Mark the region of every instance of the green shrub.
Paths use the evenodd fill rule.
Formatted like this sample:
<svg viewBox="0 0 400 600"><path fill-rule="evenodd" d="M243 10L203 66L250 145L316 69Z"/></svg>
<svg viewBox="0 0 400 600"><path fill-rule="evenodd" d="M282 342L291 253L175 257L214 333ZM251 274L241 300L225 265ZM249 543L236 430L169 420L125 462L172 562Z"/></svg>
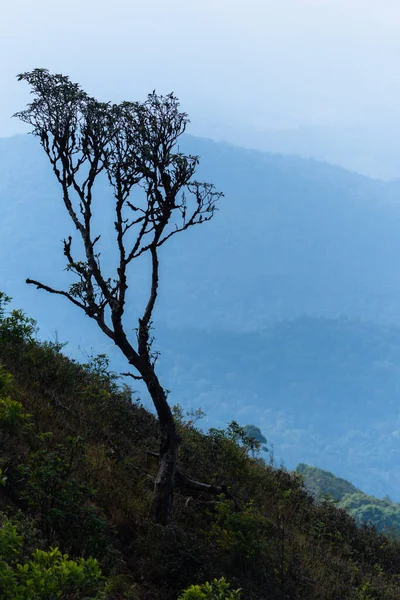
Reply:
<svg viewBox="0 0 400 600"><path fill-rule="evenodd" d="M11 392L12 388L12 377L0 364L0 397L7 395Z"/></svg>
<svg viewBox="0 0 400 600"><path fill-rule="evenodd" d="M8 433L14 433L18 428L26 423L30 418L32 416L25 412L21 403L13 400L10 397L0 398L0 428Z"/></svg>
<svg viewBox="0 0 400 600"><path fill-rule="evenodd" d="M12 562L18 555L20 551L22 542L22 537L17 532L17 528L11 521L7 520L0 526L0 559L3 561Z"/></svg>
<svg viewBox="0 0 400 600"><path fill-rule="evenodd" d="M12 390L12 377L0 364L0 429L8 433L14 433L18 428L26 423L30 419L31 415L25 413L24 409L21 403L11 399L9 395Z"/></svg>
<svg viewBox="0 0 400 600"><path fill-rule="evenodd" d="M222 496L216 506L211 527L207 534L210 540L214 541L219 549L225 553L231 553L236 555L244 561L262 555L267 549L270 542L270 535L273 528L271 522L261 515L252 502L250 502L238 512L235 507L234 502Z"/></svg>
<svg viewBox="0 0 400 600"><path fill-rule="evenodd" d="M248 455L250 452L253 456L260 451L261 445L256 439L248 435L245 427L240 426L237 422L233 420L228 425L226 429L210 428L209 433L215 440L227 439L242 447Z"/></svg>
<svg viewBox="0 0 400 600"><path fill-rule="evenodd" d="M210 583L207 582L201 585L191 585L180 595L179 600L240 600L241 596L241 589L231 590L230 585L223 577L219 580L215 579Z"/></svg>
<svg viewBox="0 0 400 600"><path fill-rule="evenodd" d="M22 565L17 563L13 568L4 561L0 559L0 588L2 592L2 600L77 600L83 597L87 600L100 598L99 593L104 586L99 565L95 559L91 558L74 561L69 559L68 555L62 555L57 548L48 551L36 550L32 556L32 560Z"/></svg>
<svg viewBox="0 0 400 600"><path fill-rule="evenodd" d="M20 345L18 344L25 341L33 341L37 329L35 320L26 316L24 312L20 309L13 309L10 313L6 314L6 308L12 299L2 292L0 292L0 339L1 343L6 344Z"/></svg>
<svg viewBox="0 0 400 600"><path fill-rule="evenodd" d="M25 476L25 488L21 495L38 519L42 530L49 541L55 536L66 550L75 555L92 555L99 558L114 554L108 538L105 518L92 502L96 494L96 490L86 483L82 483L77 477L76 472L84 467L85 457L85 444L81 438L68 437L65 444L58 444L52 449L52 434L43 434L39 437L41 444L41 449L31 453L27 464L19 466L20 473Z"/></svg>
<svg viewBox="0 0 400 600"><path fill-rule="evenodd" d="M356 595L357 600L384 600L382 594L375 589L370 582L365 582L357 592L357 597Z"/></svg>
<svg viewBox="0 0 400 600"><path fill-rule="evenodd" d="M104 589L105 583L98 562L90 556L87 560L81 558L76 561L69 559L68 555L62 553L56 548L51 548L47 551L36 548L31 554L30 559L24 559L24 538L19 532L17 525L4 515L0 515L0 587L2 600L77 600L83 597L87 600L104 597L99 593Z"/></svg>
<svg viewBox="0 0 400 600"><path fill-rule="evenodd" d="M86 373L90 375L93 383L97 384L97 386L105 388L107 391L116 393L119 390L117 382L119 376L114 372L110 370L110 358L104 353L95 356L91 354L87 355L88 362L81 365L86 370Z"/></svg>

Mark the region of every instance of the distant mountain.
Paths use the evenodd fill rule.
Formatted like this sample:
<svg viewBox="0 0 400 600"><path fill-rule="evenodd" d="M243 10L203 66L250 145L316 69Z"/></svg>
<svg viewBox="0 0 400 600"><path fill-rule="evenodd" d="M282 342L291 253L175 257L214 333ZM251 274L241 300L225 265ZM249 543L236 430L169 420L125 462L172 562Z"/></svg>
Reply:
<svg viewBox="0 0 400 600"><path fill-rule="evenodd" d="M199 426L225 425L232 417L243 425L250 423L260 427L274 453L276 462L283 460L287 468L294 469L299 462L317 465L353 482L356 487L376 496L390 495L400 501L400 329L341 319L337 320L301 318L291 321L277 323L257 332L241 333L217 331L210 332L195 330L168 330L158 327L156 331L156 345L162 351L159 367L165 386L171 390L170 402L178 402L185 408L202 408L208 416Z"/></svg>
<svg viewBox="0 0 400 600"><path fill-rule="evenodd" d="M276 152L287 155L295 155L331 163L371 177L386 179L395 179L400 177L400 131L396 118L391 121L378 119L377 123L338 123L334 125L306 125L295 128L277 129L249 129L243 130L233 127L228 131L216 130L214 139L229 139L241 146L257 149L266 152Z"/></svg>
<svg viewBox="0 0 400 600"><path fill-rule="evenodd" d="M341 501L346 494L350 495L354 494L361 493L356 487L347 480L337 477L332 472L301 463L296 467L296 472L301 474L305 485L308 491L319 501L328 496L335 501Z"/></svg>
<svg viewBox="0 0 400 600"><path fill-rule="evenodd" d="M250 151L193 137L186 137L180 147L202 156L198 177L212 182L226 194L212 222L173 239L161 258L162 290L157 317L170 325L200 326L245 331L253 331L270 322L305 315L331 317L341 315L400 324L400 184L375 181L323 163ZM17 137L0 140L0 203L2 211L2 233L0 244L0 277L8 291L29 311L44 317L48 315L48 298L38 307L36 293L24 284L25 276L41 278L60 285L67 279L60 240L74 231L61 203L59 190L37 140L31 137ZM112 256L107 261L113 232L108 187L98 186L99 226L108 223L110 234L103 236L103 253L105 264L111 266ZM145 280L146 270L140 267L136 272L139 285L132 285L132 300L140 302L141 282Z"/></svg>
<svg viewBox="0 0 400 600"><path fill-rule="evenodd" d="M344 476L369 493L400 498L400 369L400 184L372 180L324 163L245 150L189 136L182 140L181 149L202 156L198 177L212 182L226 194L213 221L174 238L161 257L161 292L155 318L157 342L162 351L160 367L165 384L171 391L171 401L193 408L202 407L208 415L205 426L224 425L232 418L261 427L277 457L293 469L298 462L316 464ZM125 370L110 344L89 320L65 300L38 291L24 282L27 276L61 287L69 284L60 240L74 232L62 206L59 190L37 140L30 136L0 140L0 201L2 221L0 243L0 288L14 298L13 305L24 309L39 321L42 337L57 335L70 343L67 349L72 356L83 358L78 349L110 352L115 368ZM98 208L95 219L99 229L110 226L100 242L104 267L112 275L112 213L106 184L97 187ZM137 265L131 277L128 317L134 329L135 307L144 302L143 287L149 282L145 263Z"/></svg>
<svg viewBox="0 0 400 600"><path fill-rule="evenodd" d="M304 464L299 464L296 471L301 474L306 487L319 502L325 497L329 497L335 501L338 508L343 508L352 515L359 525L364 524L374 525L378 531L385 533L398 535L400 531L400 504L394 502L387 496L383 499L368 495L357 489L349 482L343 479L336 477L330 472Z"/></svg>

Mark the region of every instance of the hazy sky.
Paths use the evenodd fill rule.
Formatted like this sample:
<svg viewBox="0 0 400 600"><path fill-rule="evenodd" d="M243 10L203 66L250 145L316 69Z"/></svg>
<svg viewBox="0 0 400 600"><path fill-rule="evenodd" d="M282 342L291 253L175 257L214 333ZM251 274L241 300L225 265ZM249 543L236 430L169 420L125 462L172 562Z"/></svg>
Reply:
<svg viewBox="0 0 400 600"><path fill-rule="evenodd" d="M215 129L221 131L237 128L291 127L301 124L328 124L372 121L400 121L400 1L396 0L151 0L67 0L2 0L0 28L0 83L0 138L21 130L18 121L9 119L12 113L23 108L27 99L27 88L15 79L16 73L40 66L66 74L83 85L88 92L102 99L139 99L154 88L161 93L174 91L193 120L192 132L208 135Z"/></svg>

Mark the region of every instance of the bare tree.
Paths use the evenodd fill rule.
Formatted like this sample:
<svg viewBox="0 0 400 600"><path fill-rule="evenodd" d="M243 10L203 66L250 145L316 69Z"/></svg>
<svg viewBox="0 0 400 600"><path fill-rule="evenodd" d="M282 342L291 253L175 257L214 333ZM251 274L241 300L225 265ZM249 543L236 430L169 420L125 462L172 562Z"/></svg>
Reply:
<svg viewBox="0 0 400 600"><path fill-rule="evenodd" d="M165 390L158 379L155 368L157 352L152 351L151 324L159 287L159 249L174 235L213 217L216 202L222 195L210 184L197 182L194 177L199 157L180 153L176 143L189 122L186 114L179 111L179 103L175 95L159 96L154 92L143 102L102 103L86 94L78 84L73 83L68 77L39 68L17 76L30 85L33 100L25 110L14 115L32 127L50 161L55 175L61 187L64 204L83 243L84 260L76 260L70 236L62 242L68 269L77 277L67 292L28 278L27 282L51 293L63 296L86 313L119 348L135 371L130 376L144 381L158 415L160 431L159 466L155 482L151 511L153 519L166 525L172 518L173 493L178 450L180 441ZM92 219L94 184L102 174L107 176L113 196L115 240L119 258L113 279L105 276L98 250L99 235L94 235ZM124 321L129 266L144 254L149 254L151 266L151 282L146 305L138 319L135 340L129 339Z"/></svg>

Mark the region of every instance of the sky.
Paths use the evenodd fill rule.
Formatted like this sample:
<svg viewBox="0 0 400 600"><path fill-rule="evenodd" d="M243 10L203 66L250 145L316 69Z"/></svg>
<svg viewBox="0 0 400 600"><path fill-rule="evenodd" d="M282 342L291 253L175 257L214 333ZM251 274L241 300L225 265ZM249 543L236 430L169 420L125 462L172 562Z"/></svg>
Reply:
<svg viewBox="0 0 400 600"><path fill-rule="evenodd" d="M400 122L400 71L397 63L400 52L400 2L394 0L161 0L147 2L131 0L34 0L3 0L0 25L0 83L0 138L21 132L22 125L10 116L22 109L29 98L26 86L16 81L16 73L39 67L66 74L79 83L91 94L103 100L141 99L154 88L160 93L175 92L192 121L191 133L235 141L240 131L259 131L303 126L374 127L381 129Z"/></svg>

